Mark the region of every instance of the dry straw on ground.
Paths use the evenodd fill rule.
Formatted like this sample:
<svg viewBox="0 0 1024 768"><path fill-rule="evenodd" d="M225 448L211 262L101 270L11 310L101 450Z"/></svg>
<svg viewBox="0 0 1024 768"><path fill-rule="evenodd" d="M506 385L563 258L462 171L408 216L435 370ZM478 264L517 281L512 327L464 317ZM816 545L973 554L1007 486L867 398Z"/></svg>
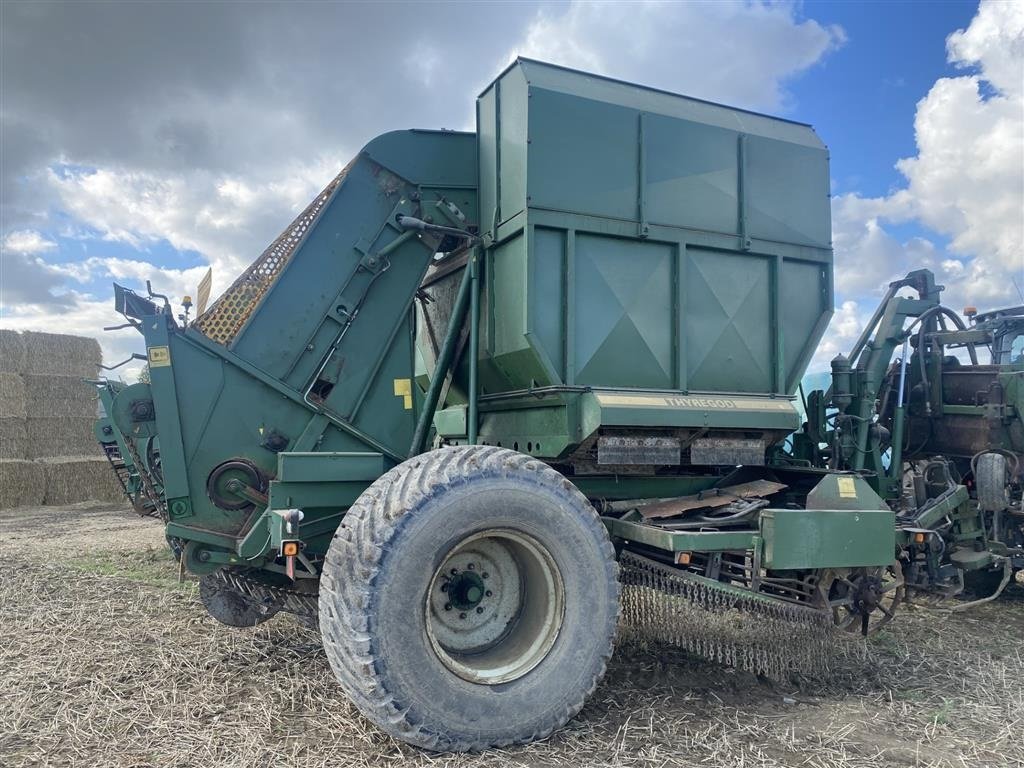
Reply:
<svg viewBox="0 0 1024 768"><path fill-rule="evenodd" d="M123 492L106 458L80 457L62 457L58 458L43 459L38 462L42 469L45 490L43 503L49 505L59 505L79 502L84 500L110 502L117 502L123 499Z"/></svg>
<svg viewBox="0 0 1024 768"><path fill-rule="evenodd" d="M28 436L27 447L27 457L31 459L67 456L95 456L102 454L94 432L95 417L47 417L39 418L29 417L27 421Z"/></svg>
<svg viewBox="0 0 1024 768"><path fill-rule="evenodd" d="M1024 626L1024 588L1018 586L1000 602L961 615L921 610L903 613L856 658L844 657L827 679L779 684L700 662L670 648L617 651L604 681L578 716L545 742L475 755L433 755L396 743L365 722L338 690L316 635L283 615L255 629L232 630L207 617L191 583L177 585L174 564L164 552L161 527L121 513L49 508L0 517L0 537L14 554L0 587L0 753L10 768L44 765L134 768L192 766L344 766L348 768L553 768L560 765L599 768L797 768L1019 768L1024 765L1024 663L1020 641Z"/></svg>
<svg viewBox="0 0 1024 768"><path fill-rule="evenodd" d="M43 503L45 491L42 467L36 462L14 459L0 459L0 509L25 506L38 505Z"/></svg>

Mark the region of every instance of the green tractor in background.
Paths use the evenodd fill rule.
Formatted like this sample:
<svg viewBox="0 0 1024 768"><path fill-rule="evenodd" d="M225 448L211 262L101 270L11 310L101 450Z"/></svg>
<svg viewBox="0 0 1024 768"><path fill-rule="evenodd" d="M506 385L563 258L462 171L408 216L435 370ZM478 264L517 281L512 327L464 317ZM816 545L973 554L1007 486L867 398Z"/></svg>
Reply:
<svg viewBox="0 0 1024 768"><path fill-rule="evenodd" d="M903 574L909 594L952 596L967 589L984 601L994 599L1024 565L1024 510L1022 504L1024 441L1024 306L978 314L972 307L964 312L970 324L940 302L941 289L929 270L919 270L892 284L848 357L840 354L832 362L832 387L812 392L807 397L807 422L793 440L793 459L817 466L859 472L896 512Z"/></svg>

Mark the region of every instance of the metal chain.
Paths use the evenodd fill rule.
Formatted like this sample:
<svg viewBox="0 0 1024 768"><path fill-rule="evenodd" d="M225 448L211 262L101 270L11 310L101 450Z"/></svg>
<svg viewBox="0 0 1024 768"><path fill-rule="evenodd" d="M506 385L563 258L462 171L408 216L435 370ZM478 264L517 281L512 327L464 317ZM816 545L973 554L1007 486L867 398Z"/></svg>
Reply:
<svg viewBox="0 0 1024 768"><path fill-rule="evenodd" d="M619 559L622 577L622 611L625 630L638 639L671 644L711 661L777 679L784 679L793 673L817 674L827 670L833 625L829 612L759 595L670 567L630 552L624 552Z"/></svg>
<svg viewBox="0 0 1024 768"><path fill-rule="evenodd" d="M139 454L136 449L134 440L126 436L124 442L127 449L130 454L141 481L143 494L149 502L153 504L154 510L149 515L158 517L165 524L169 522L169 517L166 504L161 494L157 492L151 481Z"/></svg>
<svg viewBox="0 0 1024 768"><path fill-rule="evenodd" d="M282 611L313 619L318 616L318 594L301 592L285 587L273 586L246 576L242 572L225 569L221 569L210 575L222 581L225 587L258 604L267 606L276 605Z"/></svg>

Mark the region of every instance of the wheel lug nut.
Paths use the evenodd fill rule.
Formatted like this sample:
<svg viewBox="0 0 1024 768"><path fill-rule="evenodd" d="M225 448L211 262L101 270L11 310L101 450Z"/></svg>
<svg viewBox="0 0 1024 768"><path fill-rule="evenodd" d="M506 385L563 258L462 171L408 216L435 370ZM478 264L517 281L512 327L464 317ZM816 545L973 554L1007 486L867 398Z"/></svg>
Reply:
<svg viewBox="0 0 1024 768"><path fill-rule="evenodd" d="M453 575L457 575L458 571L456 568L451 568L450 573Z"/></svg>
<svg viewBox="0 0 1024 768"><path fill-rule="evenodd" d="M447 584L443 584L440 586L440 590L443 592L447 592L448 590L448 586Z"/></svg>
<svg viewBox="0 0 1024 768"><path fill-rule="evenodd" d="M489 573L487 572L483 572L482 574L482 578L485 579L489 578Z"/></svg>
<svg viewBox="0 0 1024 768"><path fill-rule="evenodd" d="M464 612L459 614L459 618L461 619L465 619L466 617L466 612L465 614Z"/></svg>
<svg viewBox="0 0 1024 768"><path fill-rule="evenodd" d="M485 592L485 596L489 597L493 595L492 591L488 590Z"/></svg>
<svg viewBox="0 0 1024 768"><path fill-rule="evenodd" d="M444 606L444 610L446 611L450 611L452 606L451 605L450 603L446 603Z"/></svg>
<svg viewBox="0 0 1024 768"><path fill-rule="evenodd" d="M484 610L483 607L478 606L476 609L477 614L481 614L483 611Z"/></svg>
<svg viewBox="0 0 1024 768"><path fill-rule="evenodd" d="M467 566L468 570L474 570L475 568L475 564L471 563L470 562Z"/></svg>

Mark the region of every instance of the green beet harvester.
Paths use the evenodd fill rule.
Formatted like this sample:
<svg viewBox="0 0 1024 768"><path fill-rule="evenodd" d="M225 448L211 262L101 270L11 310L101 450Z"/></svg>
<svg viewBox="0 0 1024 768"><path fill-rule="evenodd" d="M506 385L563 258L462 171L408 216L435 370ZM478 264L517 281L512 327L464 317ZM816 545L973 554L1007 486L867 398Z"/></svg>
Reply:
<svg viewBox="0 0 1024 768"><path fill-rule="evenodd" d="M216 620L251 627L284 610L319 625L327 655L343 689L366 717L397 738L431 749L464 750L526 742L549 734L577 713L603 674L621 618L701 654L769 675L826 645L833 623L865 632L890 619L900 592L894 513L862 475L783 460L777 446L801 425L794 393L833 312L828 152L809 126L519 58L477 98L477 132L402 130L374 138L220 298L191 322L176 319L164 297L117 289L117 307L144 336L151 382L102 387L116 459L138 509L158 513L184 569L200 577L200 597ZM745 639L734 642L715 632L740 616Z"/></svg>

